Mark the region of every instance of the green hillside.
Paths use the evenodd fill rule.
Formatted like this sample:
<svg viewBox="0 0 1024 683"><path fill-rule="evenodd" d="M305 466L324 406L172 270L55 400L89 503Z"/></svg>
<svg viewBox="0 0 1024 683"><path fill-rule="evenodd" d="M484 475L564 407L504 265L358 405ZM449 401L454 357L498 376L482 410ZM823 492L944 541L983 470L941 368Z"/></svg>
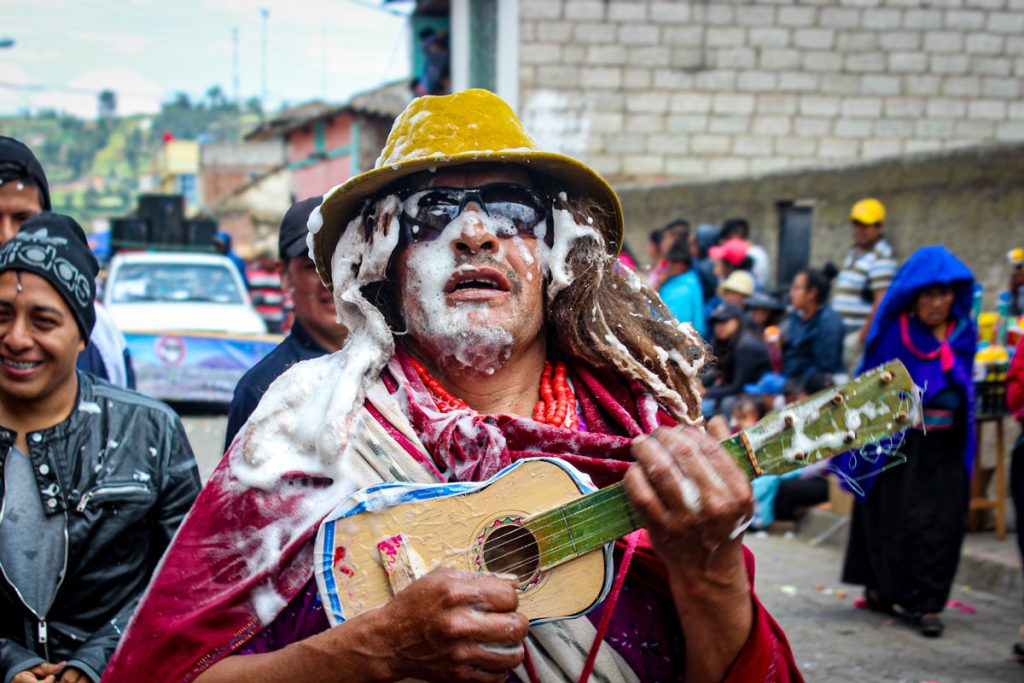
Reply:
<svg viewBox="0 0 1024 683"><path fill-rule="evenodd" d="M244 131L258 125L261 115L257 101L250 101L244 110L225 100L219 88L213 87L202 101L193 103L184 93L165 104L158 114L123 117L108 116L95 120L87 120L49 111L23 116L0 117L0 133L19 139L31 147L43 165L51 186L51 195L55 211L71 214L84 224L95 218L125 215L134 207L142 179L152 175L154 158L167 132L178 139L198 139L204 142L239 141Z"/></svg>

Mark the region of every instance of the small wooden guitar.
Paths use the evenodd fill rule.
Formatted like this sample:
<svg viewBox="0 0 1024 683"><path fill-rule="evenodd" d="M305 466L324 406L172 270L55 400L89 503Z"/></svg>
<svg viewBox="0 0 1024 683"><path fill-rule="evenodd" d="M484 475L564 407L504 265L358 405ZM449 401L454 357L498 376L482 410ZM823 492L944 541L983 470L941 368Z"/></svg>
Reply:
<svg viewBox="0 0 1024 683"><path fill-rule="evenodd" d="M621 483L595 491L578 471L559 460L541 458L518 461L486 482L428 485L389 483L362 490L342 505L322 524L316 541L315 568L321 596L333 624L387 603L399 590L439 565L463 571L516 574L520 581L519 608L533 623L581 615L601 600L611 580L611 542L642 526ZM753 427L721 442L750 479L766 474L780 474L835 455L869 445L918 423L919 413L918 392L904 366L896 360L839 387L833 387L768 416Z"/></svg>

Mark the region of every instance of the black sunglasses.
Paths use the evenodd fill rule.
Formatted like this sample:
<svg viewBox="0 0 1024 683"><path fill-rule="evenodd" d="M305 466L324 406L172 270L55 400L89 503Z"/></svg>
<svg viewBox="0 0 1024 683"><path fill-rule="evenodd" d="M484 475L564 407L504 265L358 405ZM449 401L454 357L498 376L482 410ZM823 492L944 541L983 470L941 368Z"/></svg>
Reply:
<svg viewBox="0 0 1024 683"><path fill-rule="evenodd" d="M510 224L499 226L498 237L510 237L515 236L536 237L535 228L546 219L550 202L545 196L530 188L512 183L494 183L475 188L455 188L441 187L421 189L411 189L397 193L403 204L399 219L401 229L400 242L405 245L436 239L448 224L460 214L470 202L476 202L489 216L507 219Z"/></svg>

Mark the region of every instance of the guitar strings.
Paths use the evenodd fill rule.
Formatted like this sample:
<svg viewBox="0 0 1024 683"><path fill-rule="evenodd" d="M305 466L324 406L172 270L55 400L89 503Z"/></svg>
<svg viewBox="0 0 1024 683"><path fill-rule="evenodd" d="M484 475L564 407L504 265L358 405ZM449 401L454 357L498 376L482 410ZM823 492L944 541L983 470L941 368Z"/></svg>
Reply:
<svg viewBox="0 0 1024 683"><path fill-rule="evenodd" d="M858 432L857 440L865 443L855 449L847 449L843 451L860 451L890 434L879 422L867 422ZM523 524L534 536L539 544L551 538L554 534L544 535L547 530L558 529L557 533L562 533L561 528L566 526L561 517L554 517L550 522L534 527ZM805 455L806 459L798 465L803 467L836 455L841 451L828 448L824 445ZM767 475L780 463L785 466L794 465L793 461L781 454L775 457L759 461L758 464ZM594 500L579 507L573 514L578 516L605 504L608 500ZM898 396L902 389L895 388L885 392L877 398L884 401L888 394L894 393ZM832 418L831 423L834 432L846 431ZM507 545L517 544L514 539L497 544L494 548L500 549ZM548 552L560 551L573 545L571 538L570 543L563 546L556 546ZM617 520L621 515L621 510L613 509L608 514L615 515ZM549 510L530 516L539 517L554 511ZM595 523L601 520L601 514L588 521ZM494 562L504 559L509 553L495 557ZM902 409L907 402L901 398L899 405ZM819 415L822 408L826 408L829 404L819 407ZM843 410L849 410L850 406L846 405ZM735 459L741 458L736 454Z"/></svg>
<svg viewBox="0 0 1024 683"><path fill-rule="evenodd" d="M557 518L551 523L535 527L523 526L535 536L538 545L562 533L561 529L554 533L545 535L539 532L548 530L552 528L566 526ZM809 457L805 465L812 464L839 454L830 449L822 448L812 452L817 457ZM600 513L587 521L595 525L612 515L617 522L621 518L622 510L619 508ZM556 545L546 550L546 554L554 555L576 546L576 542L570 531L566 530L570 535L570 542L560 545ZM512 573L531 564L543 565L542 557L538 556L535 562L532 560L524 561L502 569ZM783 456L778 456L758 463L764 468L768 468L780 462L784 464L791 464L789 460ZM849 450L857 452L874 447L879 439L871 437L865 445ZM600 501L595 504L585 504L571 516L575 517L592 509L597 505L608 501ZM491 565L514 554L514 550L491 560ZM495 550L514 543L515 541L505 541L494 546ZM864 438L864 430L862 430L860 439ZM548 514L552 511L547 511L537 516ZM558 563L566 561L571 558L567 558ZM599 549L594 548L586 552ZM578 556L586 553L577 553ZM887 431L884 436L889 436Z"/></svg>
<svg viewBox="0 0 1024 683"><path fill-rule="evenodd" d="M598 534L602 533L602 526L610 521L619 521L623 514L622 504L629 504L628 500L623 501L617 498L588 501L578 506L568 521L559 516L553 516L548 520L535 526L529 526L529 516L521 526L531 533L538 546L538 557L515 564L506 569L513 572L530 564L543 564L539 546L561 534L569 533L569 541L546 549L545 554L549 556L559 554L577 546L577 539L567 527L567 523L583 517L587 512L606 507L610 503L617 503L586 520L595 527ZM514 539L510 539L491 546L493 551L506 550L491 559L488 564L496 564L515 554L518 550L515 546L521 546L521 542ZM759 462L763 469L770 469L777 463L792 464L782 455ZM822 448L812 452L817 457L809 457L806 464L819 461L828 457L829 449ZM424 539L428 540L445 532L440 531L425 535ZM530 517L544 517L555 510L547 510ZM872 445L874 438L870 443L855 450L859 451ZM467 549L464 554L473 554L475 550ZM860 430L863 439L865 430Z"/></svg>
<svg viewBox="0 0 1024 683"><path fill-rule="evenodd" d="M544 554L555 555L575 547L577 540L567 528L565 520L559 516L553 516L548 520L535 526L529 526L529 516L521 526L531 533L539 546L561 534L569 533L569 541L546 549ZM619 503L586 520L597 528L597 533L601 534L603 525L612 520L619 521L623 514L622 503L629 504L628 500L622 501L616 498L610 500L606 499L584 502L571 515L570 520L581 519L587 512L605 507L611 502ZM500 542L492 547L493 550L509 550L489 560L491 565L495 564L517 553L515 546L522 545L519 541L513 539ZM769 469L778 463L791 464L784 456L777 456L770 459L759 462L762 468ZM539 555L540 550L538 546L538 557L534 560L523 561L513 565L506 570L514 572L530 564L542 564L542 559ZM816 458L808 458L807 464L825 459L828 449L820 449L813 452L819 454ZM445 532L437 531L423 537L427 541ZM542 517L553 512L556 508L530 516ZM464 553L468 555L476 552L468 548Z"/></svg>
<svg viewBox="0 0 1024 683"><path fill-rule="evenodd" d="M534 527L522 526L531 532L539 545L563 533L559 528L565 526L561 517L554 517L550 520ZM602 524L608 521L621 519L623 510L621 504L597 514L587 521L596 524ZM550 554L558 553L575 547L576 543L570 533L569 542L555 545L545 551ZM586 503L569 517L571 519L596 508L607 501L594 501ZM535 563L532 559L514 564L507 571L515 571L531 564L541 565L540 549L538 546L538 553ZM363 582L363 578L347 577L343 583L350 588L358 588ZM491 560L489 564L495 564L516 554L514 550L499 555ZM476 549L472 546L453 554L469 556L476 554ZM493 549L502 549L517 544L514 540L499 542ZM423 536L425 541L444 533L442 530ZM534 515L540 517L553 511L550 510ZM588 551L597 550L600 545Z"/></svg>
<svg viewBox="0 0 1024 683"><path fill-rule="evenodd" d="M569 533L569 542L561 545L556 545L546 550L549 555L561 552L567 549L576 547L576 543L563 518L553 516L551 520L534 527L522 525L534 538L538 546L538 558L512 565L508 570L513 571L531 564L542 565L539 545L561 533ZM849 450L859 452L874 445L880 439L890 435L881 425L867 424L858 433L858 441L868 441L862 446ZM604 523L609 516L620 521L623 511L620 505L599 513L587 521L597 526ZM579 517L585 513L608 503L607 498L584 503L572 513L572 517ZM785 465L793 464L783 454L773 458L759 461L759 465L764 469L770 469L781 462ZM808 457L803 466L819 461L836 454L825 447L811 452L818 455L814 458ZM493 549L503 549L508 546L521 545L515 539L498 543ZM513 555L517 551L513 550L492 558L491 563L496 563ZM542 517L554 511L548 510L531 516ZM467 549L456 554L473 554L475 550ZM439 531L426 535L425 540L443 532ZM350 586L357 585L363 581L359 580L355 582L345 582ZM902 408L909 401L901 400L900 404ZM833 421L833 426L838 430L839 426ZM565 532L560 529L566 527ZM597 531L601 533L600 526ZM630 504L626 499L625 504Z"/></svg>

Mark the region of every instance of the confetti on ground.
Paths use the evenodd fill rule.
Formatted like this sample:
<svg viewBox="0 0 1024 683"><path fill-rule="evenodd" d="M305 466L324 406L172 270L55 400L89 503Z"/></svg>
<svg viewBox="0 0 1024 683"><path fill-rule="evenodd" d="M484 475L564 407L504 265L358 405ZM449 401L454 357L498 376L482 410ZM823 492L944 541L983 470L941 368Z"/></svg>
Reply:
<svg viewBox="0 0 1024 683"><path fill-rule="evenodd" d="M866 609L868 604L866 599L862 596L854 599L853 604L855 608L860 609Z"/></svg>
<svg viewBox="0 0 1024 683"><path fill-rule="evenodd" d="M819 591L821 591L825 589L826 588L825 584L820 583L816 583L818 584L815 584L815 589Z"/></svg>
<svg viewBox="0 0 1024 683"><path fill-rule="evenodd" d="M793 586L788 585L784 585L779 587L779 591L787 595L792 596L798 593L797 589Z"/></svg>
<svg viewBox="0 0 1024 683"><path fill-rule="evenodd" d="M846 591L842 590L839 590L835 592L835 594L838 599L846 599L847 595L848 595Z"/></svg>
<svg viewBox="0 0 1024 683"><path fill-rule="evenodd" d="M969 614L977 614L977 608L972 605L963 602L959 600L949 600L946 607L957 609L960 613Z"/></svg>

